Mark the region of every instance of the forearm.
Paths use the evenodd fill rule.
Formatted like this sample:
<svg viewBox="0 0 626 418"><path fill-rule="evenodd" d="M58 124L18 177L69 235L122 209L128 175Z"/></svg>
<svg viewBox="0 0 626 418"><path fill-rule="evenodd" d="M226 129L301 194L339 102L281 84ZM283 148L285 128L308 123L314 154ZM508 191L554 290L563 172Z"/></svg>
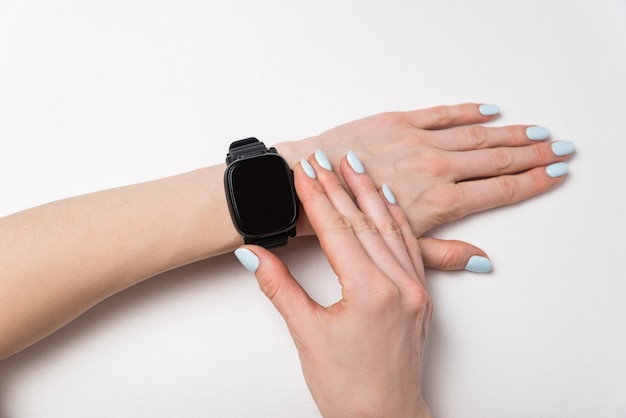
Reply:
<svg viewBox="0 0 626 418"><path fill-rule="evenodd" d="M0 358L6 357L51 333L102 300L149 277L176 267L233 250L243 242L230 221L222 184L223 164L147 183L123 187L54 202L0 219Z"/></svg>
<svg viewBox="0 0 626 418"><path fill-rule="evenodd" d="M169 178L56 202L0 219L0 359L16 352L57 329L101 300L142 280L178 266L234 250L242 241L229 218L222 180L224 164ZM433 227L466 215L528 198L556 186L563 178L545 171L545 166L566 162L570 154L554 154L550 144L527 140L524 126L493 128L462 127L492 120L480 113L476 103L378 115L343 125L317 136L300 141L275 144L291 168L302 158L322 148L336 174L340 158L351 149L360 155L377 187L387 181L398 197L398 205L405 210L415 234L420 237ZM452 269L464 268L468 258L485 254L475 247L462 243L421 239L425 264L430 267ZM297 225L298 235L313 233L304 212ZM503 150L515 164L503 168L492 165L501 159ZM481 150L474 149L479 138L488 139ZM512 189L501 187L504 181L513 186L514 194L502 192Z"/></svg>

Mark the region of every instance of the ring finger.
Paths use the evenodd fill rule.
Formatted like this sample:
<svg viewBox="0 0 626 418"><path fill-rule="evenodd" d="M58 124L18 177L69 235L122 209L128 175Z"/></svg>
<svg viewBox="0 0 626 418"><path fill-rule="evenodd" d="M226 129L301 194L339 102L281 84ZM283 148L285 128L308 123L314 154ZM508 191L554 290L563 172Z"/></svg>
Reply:
<svg viewBox="0 0 626 418"><path fill-rule="evenodd" d="M471 125L469 126L456 127L446 131L432 131L429 133L433 136L432 145L438 148L451 151L461 151L492 148L505 146L510 147L519 147L532 144L535 141L541 141L549 138L550 134L549 129L538 126L516 125L498 127L488 127L480 125Z"/></svg>
<svg viewBox="0 0 626 418"><path fill-rule="evenodd" d="M551 143L538 143L522 147L505 147L459 152L455 152L448 154L456 181L491 177L499 175L519 173L537 167L567 160L568 155L557 156L554 150L555 145L568 145L572 144L565 141Z"/></svg>

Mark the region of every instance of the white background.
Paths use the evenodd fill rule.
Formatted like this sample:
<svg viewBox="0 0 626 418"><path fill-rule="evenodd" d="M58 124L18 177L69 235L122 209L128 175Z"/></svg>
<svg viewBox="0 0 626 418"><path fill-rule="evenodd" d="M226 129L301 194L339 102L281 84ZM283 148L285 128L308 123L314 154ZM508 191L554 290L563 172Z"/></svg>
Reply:
<svg viewBox="0 0 626 418"><path fill-rule="evenodd" d="M437 417L626 417L626 282L623 275L625 222L624 185L626 74L626 3L622 0L572 1L529 0L510 2L492 0L346 1L158 0L66 1L0 0L0 216L63 197L166 176L221 162L230 141L253 134L269 143L311 136L339 124L374 113L472 101L500 104L503 114L495 124L529 123L550 127L554 139L575 141L577 148L567 180L555 190L521 204L470 217L432 232L436 236L467 240L486 249L495 265L492 274L428 272L436 310L424 374L425 396ZM169 272L110 298L53 336L0 364L0 417L319 417L302 378L297 355L284 324L253 279L230 254ZM321 300L335 298L339 289L314 239L300 239L279 253L310 292Z"/></svg>

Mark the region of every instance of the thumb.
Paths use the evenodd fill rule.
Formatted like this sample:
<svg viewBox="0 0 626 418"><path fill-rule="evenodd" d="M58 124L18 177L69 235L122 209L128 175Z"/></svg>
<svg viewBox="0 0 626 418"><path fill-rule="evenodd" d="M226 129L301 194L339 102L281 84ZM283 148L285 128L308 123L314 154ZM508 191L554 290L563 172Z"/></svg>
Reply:
<svg viewBox="0 0 626 418"><path fill-rule="evenodd" d="M247 245L236 250L235 255L243 266L255 274L260 288L283 317L289 327L297 316L305 314L317 305L309 296L290 273L286 265L273 253L260 246Z"/></svg>
<svg viewBox="0 0 626 418"><path fill-rule="evenodd" d="M444 240L428 237L422 237L419 240L425 267L428 267L443 270L459 270L463 269L478 273L486 273L492 270L492 265L485 252L479 248L466 242L454 240Z"/></svg>

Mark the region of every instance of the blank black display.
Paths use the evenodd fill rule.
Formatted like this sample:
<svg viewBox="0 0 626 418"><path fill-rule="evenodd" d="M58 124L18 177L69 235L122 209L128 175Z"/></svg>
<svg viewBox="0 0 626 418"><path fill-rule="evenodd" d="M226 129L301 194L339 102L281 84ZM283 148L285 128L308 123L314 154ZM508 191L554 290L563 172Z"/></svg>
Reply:
<svg viewBox="0 0 626 418"><path fill-rule="evenodd" d="M230 178L234 210L242 232L249 235L262 235L287 229L295 221L296 213L296 204L291 188L292 188L291 171L282 158L271 154L267 154L262 156L235 162L230 168L229 174Z"/></svg>

